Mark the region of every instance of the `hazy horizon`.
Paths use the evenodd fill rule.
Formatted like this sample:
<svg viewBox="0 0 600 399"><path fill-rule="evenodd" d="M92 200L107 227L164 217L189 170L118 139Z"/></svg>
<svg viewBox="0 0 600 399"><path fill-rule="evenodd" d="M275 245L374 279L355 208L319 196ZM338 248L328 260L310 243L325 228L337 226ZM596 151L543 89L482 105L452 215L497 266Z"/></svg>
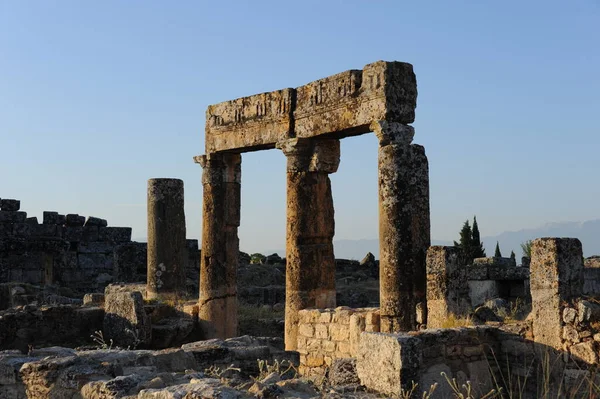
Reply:
<svg viewBox="0 0 600 399"><path fill-rule="evenodd" d="M436 4L381 2L218 2L206 3L183 1L175 4L152 1L137 5L115 1L88 3L66 0L59 3L4 2L0 4L0 139L3 154L0 158L0 198L20 198L23 210L40 218L44 209L106 218L110 225L132 226L134 238L146 236L146 187L148 178L173 177L184 179L188 238L200 237L202 214L201 166L194 164L191 157L204 153L204 115L207 105L256 93L292 87L382 59L408 62L414 65L418 86L414 142L424 145L429 160L432 239L454 241L463 222L477 215L482 237L542 226L548 222L600 220L597 150L600 146L600 131L596 118L600 103L599 3L584 1L567 3L556 1ZM335 208L336 241L378 237L377 141L372 133L342 140L340 170L331 176ZM241 248L285 248L285 158L279 149L242 154L242 220L239 232Z"/></svg>

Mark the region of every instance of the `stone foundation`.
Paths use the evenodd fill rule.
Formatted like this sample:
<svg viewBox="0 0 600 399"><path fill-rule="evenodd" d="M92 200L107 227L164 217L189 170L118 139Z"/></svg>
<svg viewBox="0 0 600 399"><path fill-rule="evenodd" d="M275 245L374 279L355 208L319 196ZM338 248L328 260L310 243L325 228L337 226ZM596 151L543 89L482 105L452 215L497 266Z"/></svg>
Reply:
<svg viewBox="0 0 600 399"><path fill-rule="evenodd" d="M341 307L334 309L313 309L301 310L298 315L299 319L297 343L297 350L300 354L300 366L299 371L302 375L317 379L324 377L335 359L356 357L360 334L365 331L374 332L380 331L380 322L379 309L373 308L352 309L345 307Z"/></svg>

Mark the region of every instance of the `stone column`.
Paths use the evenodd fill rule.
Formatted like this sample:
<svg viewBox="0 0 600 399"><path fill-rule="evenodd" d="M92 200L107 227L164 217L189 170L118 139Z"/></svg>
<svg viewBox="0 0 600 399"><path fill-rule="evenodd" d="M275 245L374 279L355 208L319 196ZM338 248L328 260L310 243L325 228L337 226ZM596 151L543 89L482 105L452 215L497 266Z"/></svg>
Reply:
<svg viewBox="0 0 600 399"><path fill-rule="evenodd" d="M340 151L339 140L335 139L319 140L292 139L278 144L287 158L287 221L286 244L286 298L285 321L285 350L295 350L297 346L298 312L306 308L334 308L336 303L335 276L335 259L333 249L334 223L334 211L330 180L328 174L338 170Z"/></svg>
<svg viewBox="0 0 600 399"><path fill-rule="evenodd" d="M414 134L413 127L398 123L383 121L376 121L370 125L379 140L379 228L380 250L380 288L381 332L407 331L416 328L416 305L426 301L426 252L430 244L430 222L428 163L423 146L411 144Z"/></svg>
<svg viewBox="0 0 600 399"><path fill-rule="evenodd" d="M532 302L532 309L531 316L534 341L562 351L563 329L563 312L565 308L572 304L573 300L581 296L583 291L584 274L582 244L578 239L570 238L541 238L533 241L531 249L530 281Z"/></svg>
<svg viewBox="0 0 600 399"><path fill-rule="evenodd" d="M435 246L431 246L427 252L426 268L427 274L427 328L441 328L444 322L451 314L460 317L467 316L471 309L471 304L469 296L469 288L465 266L460 263L459 249L455 247Z"/></svg>
<svg viewBox="0 0 600 399"><path fill-rule="evenodd" d="M183 299L186 294L185 274L186 260L186 232L184 208L184 188L183 181L178 179L149 179L148 184L147 209L148 227L147 266L147 298L152 299L157 298L175 300Z"/></svg>
<svg viewBox="0 0 600 399"><path fill-rule="evenodd" d="M239 249L239 241L237 233L240 221L241 154L210 154L204 156L196 157L195 161L203 166L203 221L200 275L199 317L202 322L204 338L229 338L237 335L237 272Z"/></svg>

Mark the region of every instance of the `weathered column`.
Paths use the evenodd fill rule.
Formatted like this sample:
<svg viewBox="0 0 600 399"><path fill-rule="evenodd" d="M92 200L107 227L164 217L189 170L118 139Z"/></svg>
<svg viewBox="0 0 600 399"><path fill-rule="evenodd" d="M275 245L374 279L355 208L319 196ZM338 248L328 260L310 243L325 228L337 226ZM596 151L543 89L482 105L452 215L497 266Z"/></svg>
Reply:
<svg viewBox="0 0 600 399"><path fill-rule="evenodd" d="M532 302L532 309L531 316L534 341L554 348L558 350L563 350L563 311L568 307L573 305L573 300L582 296L584 276L582 245L578 239L572 238L541 238L533 241L531 249L530 281Z"/></svg>
<svg viewBox="0 0 600 399"><path fill-rule="evenodd" d="M426 269L427 275L427 328L441 328L444 322L451 314L460 317L467 316L471 309L471 304L469 296L469 289L465 266L460 262L459 251L458 247L432 246L427 251Z"/></svg>
<svg viewBox="0 0 600 399"><path fill-rule="evenodd" d="M186 294L185 274L186 260L186 232L184 208L184 188L183 181L179 179L149 179L148 184L147 209L148 229L147 264L147 295L149 299L157 298L174 300L183 299Z"/></svg>
<svg viewBox="0 0 600 399"><path fill-rule="evenodd" d="M203 167L203 219L200 278L199 314L205 338L229 338L237 335L237 269L239 249L239 241L237 232L240 221L240 202L241 158L240 154L211 154L197 157L194 160Z"/></svg>
<svg viewBox="0 0 600 399"><path fill-rule="evenodd" d="M334 211L330 180L328 174L337 171L340 153L339 140L335 139L319 140L292 139L278 144L287 157L287 221L286 244L286 298L285 321L285 350L295 350L297 346L298 312L306 308L333 308L336 303L335 276L335 259L333 250L334 222Z"/></svg>
<svg viewBox="0 0 600 399"><path fill-rule="evenodd" d="M370 125L379 140L379 228L380 250L380 288L381 332L407 331L416 328L416 304L426 302L426 252L430 244L430 223L428 161L423 147L419 145L411 145L414 134L413 127L398 123L383 121L376 121Z"/></svg>

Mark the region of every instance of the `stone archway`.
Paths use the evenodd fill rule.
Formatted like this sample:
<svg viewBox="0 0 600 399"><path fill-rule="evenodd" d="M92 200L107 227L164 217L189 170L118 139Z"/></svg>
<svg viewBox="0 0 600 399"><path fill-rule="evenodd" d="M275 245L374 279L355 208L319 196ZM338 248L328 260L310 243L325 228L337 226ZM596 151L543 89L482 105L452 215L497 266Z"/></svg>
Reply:
<svg viewBox="0 0 600 399"><path fill-rule="evenodd" d="M416 77L409 63L377 61L359 70L349 70L305 85L237 99L209 106L206 113L205 154L194 159L203 166L203 224L199 315L204 325L207 338L235 336L237 331L237 293L236 272L239 249L237 231L240 221L241 153L279 147L287 157L287 223L286 324L285 333L286 349L296 349L298 313L301 309L335 307L335 263L333 251L334 212L329 173L336 173L340 158L339 139L373 131L379 139L379 198L381 331L390 332L410 330L416 327L416 305L425 301L425 258L430 239L428 161L422 146L412 144L414 130L409 124L414 121L417 95Z"/></svg>

